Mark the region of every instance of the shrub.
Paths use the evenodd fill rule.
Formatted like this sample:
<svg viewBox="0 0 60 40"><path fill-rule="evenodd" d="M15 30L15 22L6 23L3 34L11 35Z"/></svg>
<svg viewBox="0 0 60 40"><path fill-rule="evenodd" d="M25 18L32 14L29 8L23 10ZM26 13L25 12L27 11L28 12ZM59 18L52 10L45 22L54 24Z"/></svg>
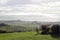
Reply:
<svg viewBox="0 0 60 40"><path fill-rule="evenodd" d="M39 29L37 27L36 30L37 34L39 34Z"/></svg>
<svg viewBox="0 0 60 40"><path fill-rule="evenodd" d="M48 34L49 32L49 30L48 25L42 25L41 27L42 31L41 34Z"/></svg>
<svg viewBox="0 0 60 40"><path fill-rule="evenodd" d="M7 31L1 30L0 29L0 33L7 33Z"/></svg>
<svg viewBox="0 0 60 40"><path fill-rule="evenodd" d="M60 25L56 25L58 24L54 25L51 27L51 33L54 35L59 35L60 31Z"/></svg>

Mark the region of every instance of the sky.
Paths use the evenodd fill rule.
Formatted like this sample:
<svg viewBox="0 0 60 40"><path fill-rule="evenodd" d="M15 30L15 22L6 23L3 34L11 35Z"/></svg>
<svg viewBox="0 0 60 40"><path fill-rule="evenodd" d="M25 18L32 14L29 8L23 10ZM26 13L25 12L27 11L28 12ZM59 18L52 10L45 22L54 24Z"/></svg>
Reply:
<svg viewBox="0 0 60 40"><path fill-rule="evenodd" d="M30 21L60 21L60 0L0 0L0 20L17 20Z"/></svg>

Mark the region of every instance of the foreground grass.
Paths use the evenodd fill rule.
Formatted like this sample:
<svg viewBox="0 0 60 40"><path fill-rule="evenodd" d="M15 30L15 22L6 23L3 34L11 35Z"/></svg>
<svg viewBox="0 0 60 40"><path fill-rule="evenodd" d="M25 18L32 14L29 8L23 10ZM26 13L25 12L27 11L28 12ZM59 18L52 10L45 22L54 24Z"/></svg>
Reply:
<svg viewBox="0 0 60 40"><path fill-rule="evenodd" d="M19 32L17 33L10 33L0 34L0 40L60 40L60 38L58 39L53 38L49 35L36 35L36 32Z"/></svg>

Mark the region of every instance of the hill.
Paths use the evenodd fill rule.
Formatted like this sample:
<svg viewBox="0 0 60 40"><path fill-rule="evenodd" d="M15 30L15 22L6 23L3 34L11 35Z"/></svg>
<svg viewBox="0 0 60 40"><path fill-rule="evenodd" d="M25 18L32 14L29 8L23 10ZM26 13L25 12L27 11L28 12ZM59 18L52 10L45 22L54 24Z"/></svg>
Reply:
<svg viewBox="0 0 60 40"><path fill-rule="evenodd" d="M1 27L0 25L0 29L0 30L13 31L13 32L16 31L33 31L31 30L35 31L37 26L38 29L42 24L51 24L51 25L55 24L59 24L60 26L60 22L45 22L33 21L26 21L16 20L13 20L9 21L0 21L0 24L2 23L7 25ZM10 26L5 26L8 25Z"/></svg>

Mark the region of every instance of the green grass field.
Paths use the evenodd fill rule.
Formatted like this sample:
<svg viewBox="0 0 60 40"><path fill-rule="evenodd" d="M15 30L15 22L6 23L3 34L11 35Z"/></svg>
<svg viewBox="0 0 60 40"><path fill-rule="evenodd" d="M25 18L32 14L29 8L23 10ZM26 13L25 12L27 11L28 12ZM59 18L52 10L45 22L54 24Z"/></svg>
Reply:
<svg viewBox="0 0 60 40"><path fill-rule="evenodd" d="M60 38L56 39L57 38L53 38L49 35L36 35L36 32L17 32L13 33L10 33L0 34L0 40L60 40Z"/></svg>

